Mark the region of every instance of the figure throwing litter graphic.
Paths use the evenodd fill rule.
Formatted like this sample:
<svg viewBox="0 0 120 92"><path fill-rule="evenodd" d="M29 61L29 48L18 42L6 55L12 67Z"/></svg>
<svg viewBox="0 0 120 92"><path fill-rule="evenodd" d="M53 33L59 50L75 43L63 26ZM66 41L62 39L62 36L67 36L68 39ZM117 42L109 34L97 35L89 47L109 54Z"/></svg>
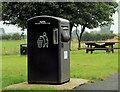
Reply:
<svg viewBox="0 0 120 92"><path fill-rule="evenodd" d="M46 45L46 48L48 48L48 38L46 32L44 32L43 35L44 40L43 49Z"/></svg>
<svg viewBox="0 0 120 92"><path fill-rule="evenodd" d="M48 48L48 38L46 32L45 31L41 37L40 35L37 41L38 47L39 48L46 48L44 47Z"/></svg>

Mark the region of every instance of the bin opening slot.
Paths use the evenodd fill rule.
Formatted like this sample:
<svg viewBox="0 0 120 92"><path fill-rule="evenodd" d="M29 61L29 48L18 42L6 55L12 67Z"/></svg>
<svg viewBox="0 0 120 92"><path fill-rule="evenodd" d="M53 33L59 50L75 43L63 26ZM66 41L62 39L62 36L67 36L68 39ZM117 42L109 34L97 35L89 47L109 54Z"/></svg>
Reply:
<svg viewBox="0 0 120 92"><path fill-rule="evenodd" d="M67 26L61 26L63 30L68 30L70 28Z"/></svg>
<svg viewBox="0 0 120 92"><path fill-rule="evenodd" d="M68 42L70 40L70 36L69 27L68 26L64 26L63 28L62 26L62 33L61 31L62 38L62 42Z"/></svg>
<svg viewBox="0 0 120 92"><path fill-rule="evenodd" d="M58 44L58 29L56 28L54 29L53 30L53 44Z"/></svg>

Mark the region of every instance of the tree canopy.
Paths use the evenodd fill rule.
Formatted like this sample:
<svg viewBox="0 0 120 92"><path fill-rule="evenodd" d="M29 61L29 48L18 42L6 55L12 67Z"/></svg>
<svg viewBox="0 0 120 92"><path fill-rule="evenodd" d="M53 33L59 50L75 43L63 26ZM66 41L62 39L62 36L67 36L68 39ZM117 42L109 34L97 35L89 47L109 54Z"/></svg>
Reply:
<svg viewBox="0 0 120 92"><path fill-rule="evenodd" d="M28 19L35 16L46 15L54 16L59 17L65 18L69 20L70 20L72 28L75 24L79 25L79 24L84 27L90 28L96 28L96 27L110 23L112 23L112 20L114 19L111 18L113 14L116 10L116 7L119 5L115 2L3 2L2 9L2 20L3 20L5 24L11 24L19 26L17 27L22 27L24 30L27 26L27 23L26 25L27 19Z"/></svg>
<svg viewBox="0 0 120 92"><path fill-rule="evenodd" d="M112 24L113 19L112 18L113 13L115 13L118 5L116 2L3 2L2 5L2 20L3 20L5 24L11 24L16 25L24 30L26 27L27 29L27 19L31 18L31 17L43 15L48 15L52 16L61 17L69 20L71 25L70 26L70 35L72 31L72 27L76 25L76 30L78 25L81 25L81 33L79 34L78 35L76 31L76 33L78 38L79 46L80 49L80 43L82 35L86 27L90 29L96 28L99 26L107 25L108 24Z"/></svg>

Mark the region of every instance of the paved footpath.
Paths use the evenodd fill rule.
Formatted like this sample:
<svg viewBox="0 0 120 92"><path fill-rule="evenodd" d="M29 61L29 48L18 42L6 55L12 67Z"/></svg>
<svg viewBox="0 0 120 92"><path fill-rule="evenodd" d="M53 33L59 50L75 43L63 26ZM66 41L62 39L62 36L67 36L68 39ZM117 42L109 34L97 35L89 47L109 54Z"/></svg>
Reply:
<svg viewBox="0 0 120 92"><path fill-rule="evenodd" d="M107 78L106 77L104 81L97 81L93 83L82 85L74 89L75 90L118 90L118 73L115 74ZM120 77L119 75L119 79L120 81ZM119 74L120 76L120 71Z"/></svg>

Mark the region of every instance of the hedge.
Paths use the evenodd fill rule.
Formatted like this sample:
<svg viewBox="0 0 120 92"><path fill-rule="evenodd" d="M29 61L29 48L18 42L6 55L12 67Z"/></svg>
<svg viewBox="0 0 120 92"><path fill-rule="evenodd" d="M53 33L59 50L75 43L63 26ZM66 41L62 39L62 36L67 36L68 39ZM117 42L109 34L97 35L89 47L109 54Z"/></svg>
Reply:
<svg viewBox="0 0 120 92"><path fill-rule="evenodd" d="M0 36L0 41L1 39L4 40L20 40L21 39L21 35L18 33L15 33L11 34L5 34Z"/></svg>
<svg viewBox="0 0 120 92"><path fill-rule="evenodd" d="M98 41L103 40L112 39L116 36L118 35L111 33L91 33L85 32L82 36L81 42L82 41ZM73 36L72 34L72 39L77 39L77 37L75 33Z"/></svg>
<svg viewBox="0 0 120 92"><path fill-rule="evenodd" d="M112 33L89 33L87 32L83 34L81 41L97 41L102 40L113 39L116 35Z"/></svg>

